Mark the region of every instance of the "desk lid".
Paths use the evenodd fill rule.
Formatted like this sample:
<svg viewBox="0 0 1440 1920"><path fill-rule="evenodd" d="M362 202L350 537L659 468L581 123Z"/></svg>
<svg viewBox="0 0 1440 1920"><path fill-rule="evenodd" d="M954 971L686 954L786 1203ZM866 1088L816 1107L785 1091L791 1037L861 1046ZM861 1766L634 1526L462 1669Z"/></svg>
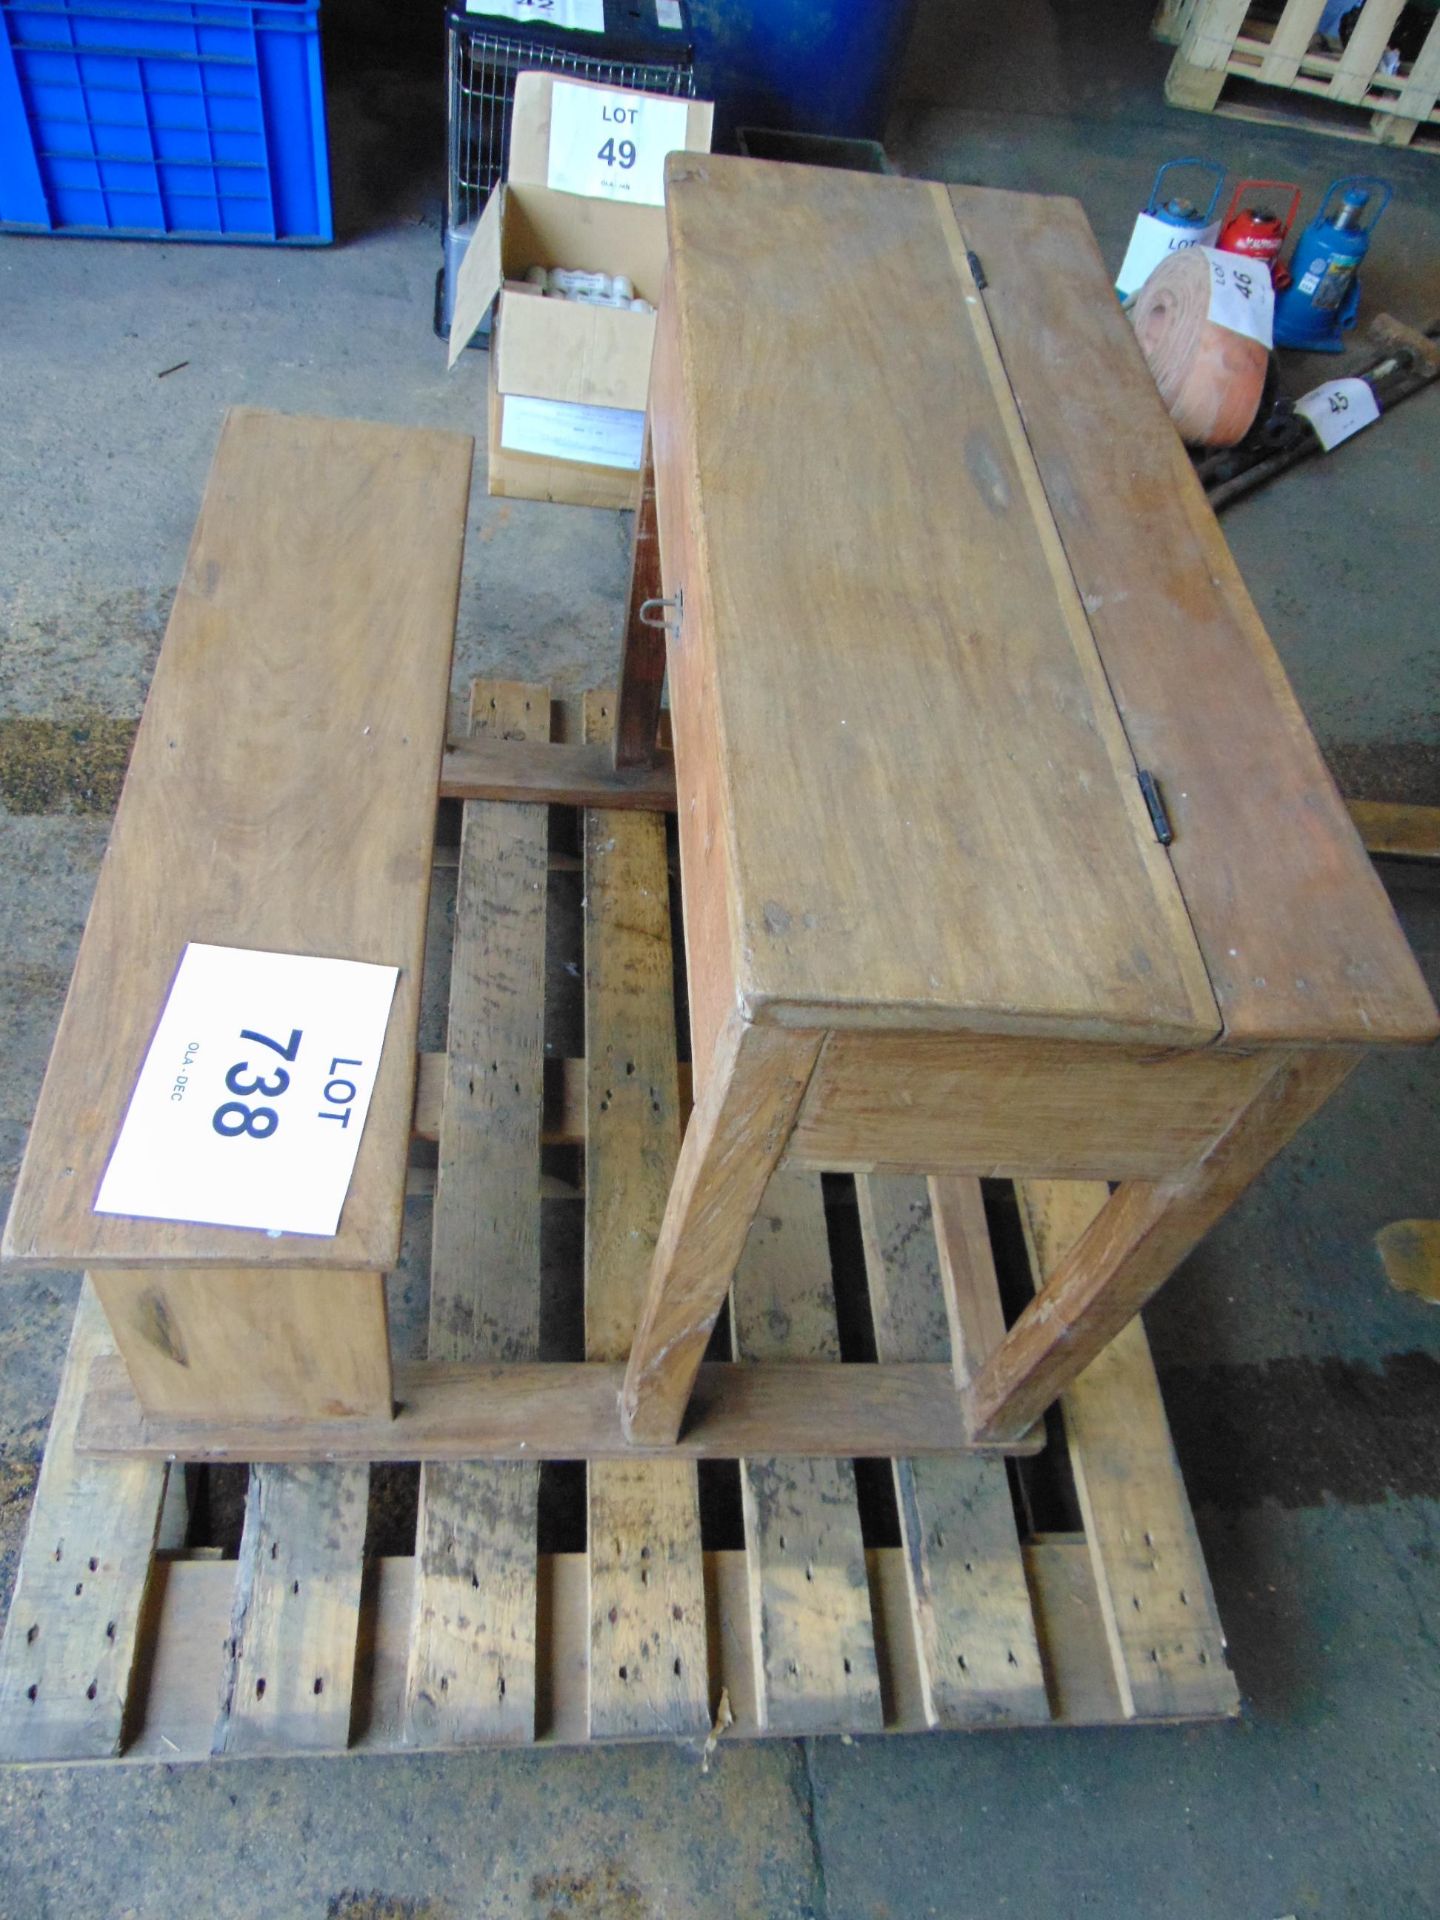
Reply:
<svg viewBox="0 0 1440 1920"><path fill-rule="evenodd" d="M729 873L733 976L751 1017L804 1025L910 1026L1207 1043L1222 1025L1180 891L1143 802L1135 767L944 188L924 183L744 160L672 156L668 200L673 279L664 324L677 330L683 396L674 457L686 462L695 577L685 579L682 646L706 649L715 702L708 734ZM679 722L681 806L695 777Z"/></svg>

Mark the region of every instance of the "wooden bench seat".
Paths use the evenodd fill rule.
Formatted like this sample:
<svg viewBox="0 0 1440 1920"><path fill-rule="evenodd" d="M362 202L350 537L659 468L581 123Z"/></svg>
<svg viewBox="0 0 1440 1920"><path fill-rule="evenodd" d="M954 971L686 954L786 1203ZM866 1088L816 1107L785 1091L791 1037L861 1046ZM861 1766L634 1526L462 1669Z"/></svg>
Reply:
<svg viewBox="0 0 1440 1920"><path fill-rule="evenodd" d="M413 1106L421 962L472 449L464 435L237 410L227 416L125 783L5 1231L2 1257L14 1267L89 1268L143 1405L178 1414L389 1413L390 1381L382 1275L398 1258ZM339 1231L328 1239L96 1214L93 1202L179 960L188 941L392 963L400 972L377 1081Z"/></svg>

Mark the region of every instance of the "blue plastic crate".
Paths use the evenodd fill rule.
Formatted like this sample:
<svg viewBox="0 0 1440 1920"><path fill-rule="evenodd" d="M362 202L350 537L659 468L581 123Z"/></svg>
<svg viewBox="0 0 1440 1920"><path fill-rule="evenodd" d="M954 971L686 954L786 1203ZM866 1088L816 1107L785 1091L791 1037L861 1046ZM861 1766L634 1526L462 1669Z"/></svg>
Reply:
<svg viewBox="0 0 1440 1920"><path fill-rule="evenodd" d="M124 237L325 244L333 235L317 0L0 0L0 229Z"/></svg>

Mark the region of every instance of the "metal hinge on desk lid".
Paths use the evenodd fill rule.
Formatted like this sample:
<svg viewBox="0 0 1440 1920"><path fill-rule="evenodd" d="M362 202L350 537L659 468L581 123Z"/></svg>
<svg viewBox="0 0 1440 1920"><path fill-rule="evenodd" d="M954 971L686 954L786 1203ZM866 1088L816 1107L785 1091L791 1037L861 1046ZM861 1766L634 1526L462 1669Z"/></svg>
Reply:
<svg viewBox="0 0 1440 1920"><path fill-rule="evenodd" d="M1174 836L1172 825L1156 778L1149 770L1139 770L1138 779L1156 837L1161 845L1167 847L1173 842Z"/></svg>
<svg viewBox="0 0 1440 1920"><path fill-rule="evenodd" d="M649 598L642 602L638 610L638 617L643 624L649 627L663 629L669 638L679 641L683 622L683 586L670 598Z"/></svg>
<svg viewBox="0 0 1440 1920"><path fill-rule="evenodd" d="M987 288L988 282L980 258L974 250L967 250L966 259L978 290L983 291Z"/></svg>

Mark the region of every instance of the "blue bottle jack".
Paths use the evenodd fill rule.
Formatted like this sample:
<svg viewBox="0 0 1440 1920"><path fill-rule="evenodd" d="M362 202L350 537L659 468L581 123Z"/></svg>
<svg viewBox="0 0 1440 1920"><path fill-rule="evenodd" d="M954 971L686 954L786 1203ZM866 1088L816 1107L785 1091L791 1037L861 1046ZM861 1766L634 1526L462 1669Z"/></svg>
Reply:
<svg viewBox="0 0 1440 1920"><path fill-rule="evenodd" d="M1224 181L1224 169L1217 163L1197 156L1163 163L1158 170L1148 199L1143 211L1151 217L1173 227L1193 232L1204 228L1211 223ZM1211 175L1214 181L1209 201L1202 212L1198 205L1176 194L1168 193L1162 199L1162 183L1167 175L1178 170L1193 170Z"/></svg>
<svg viewBox="0 0 1440 1920"><path fill-rule="evenodd" d="M1359 268L1367 253L1373 231L1394 195L1390 184L1373 176L1349 176L1335 180L1325 194L1319 214L1298 239L1291 260L1292 284L1276 297L1273 334L1276 347L1334 353L1342 351L1344 333L1355 325L1360 299ZM1340 190L1344 193L1334 213L1329 212ZM1383 196L1372 209L1373 191Z"/></svg>
<svg viewBox="0 0 1440 1920"><path fill-rule="evenodd" d="M1196 157L1166 161L1158 169L1150 194L1136 221L1116 283L1117 295L1123 303L1133 297L1150 273L1171 252L1196 245L1212 245L1220 227L1214 213L1224 181L1224 169L1216 162ZM1165 178L1179 170L1209 175L1212 183L1208 204L1203 207L1173 191Z"/></svg>

